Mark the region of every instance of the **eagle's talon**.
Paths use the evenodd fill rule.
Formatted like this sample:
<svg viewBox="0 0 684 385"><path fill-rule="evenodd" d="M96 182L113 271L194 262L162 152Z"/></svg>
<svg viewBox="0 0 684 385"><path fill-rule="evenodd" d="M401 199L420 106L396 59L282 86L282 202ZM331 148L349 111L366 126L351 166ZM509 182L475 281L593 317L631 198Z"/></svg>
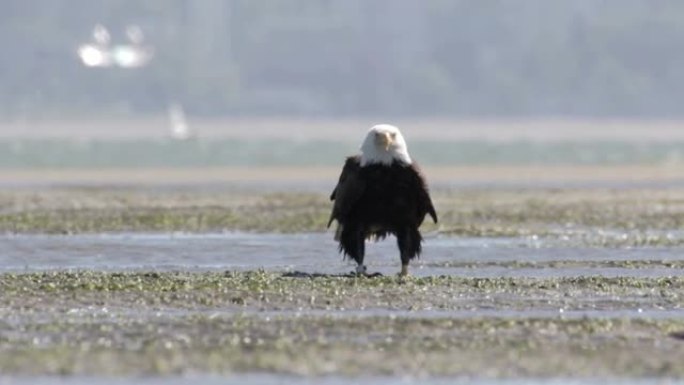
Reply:
<svg viewBox="0 0 684 385"><path fill-rule="evenodd" d="M361 277L372 278L381 276L383 275L379 272L369 273L367 271L367 267L364 265L358 265L355 270L351 274L352 276Z"/></svg>

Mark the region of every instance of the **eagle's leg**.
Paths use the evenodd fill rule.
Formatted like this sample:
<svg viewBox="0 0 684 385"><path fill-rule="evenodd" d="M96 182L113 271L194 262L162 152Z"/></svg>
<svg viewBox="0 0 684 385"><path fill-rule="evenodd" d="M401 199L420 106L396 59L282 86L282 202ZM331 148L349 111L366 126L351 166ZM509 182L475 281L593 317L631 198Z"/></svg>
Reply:
<svg viewBox="0 0 684 385"><path fill-rule="evenodd" d="M382 275L379 273L368 274L367 267L363 264L365 253L365 241L366 237L365 230L362 228L354 230L350 230L351 226L346 226L342 229L340 241L341 250L358 264L355 270L356 271L351 273L358 276L375 277Z"/></svg>
<svg viewBox="0 0 684 385"><path fill-rule="evenodd" d="M340 250L345 251L343 252L357 263L356 274L366 274L366 269L363 263L365 251L364 234L363 229L358 228L355 226L341 226L340 241Z"/></svg>
<svg viewBox="0 0 684 385"><path fill-rule="evenodd" d="M408 267L410 258L407 246L410 241L408 238L408 232L404 231L397 234L397 241L400 252L400 257L402 266L400 271L399 276L403 277L408 276Z"/></svg>
<svg viewBox="0 0 684 385"><path fill-rule="evenodd" d="M378 272L372 273L367 273L367 267L363 264L365 253L365 244L366 236L364 231L360 231L357 240L356 254L353 257L357 263L357 266L355 272L357 276L363 276L371 278L374 277L382 276L382 274Z"/></svg>
<svg viewBox="0 0 684 385"><path fill-rule="evenodd" d="M397 232L397 243L400 253L400 257L402 265L399 275L403 277L408 276L408 271L409 261L417 256L420 252L421 247L420 246L421 237L417 230L408 228Z"/></svg>
<svg viewBox="0 0 684 385"><path fill-rule="evenodd" d="M367 267L363 264L364 260L365 252L365 238L362 231L358 231L355 238L355 249L352 258L357 262L356 273L358 275L367 275Z"/></svg>

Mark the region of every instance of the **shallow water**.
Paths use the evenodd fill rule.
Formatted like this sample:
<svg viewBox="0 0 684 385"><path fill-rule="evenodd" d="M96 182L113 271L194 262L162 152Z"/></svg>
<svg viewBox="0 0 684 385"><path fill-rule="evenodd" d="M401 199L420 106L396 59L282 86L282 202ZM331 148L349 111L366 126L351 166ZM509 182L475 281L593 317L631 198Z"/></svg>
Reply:
<svg viewBox="0 0 684 385"><path fill-rule="evenodd" d="M0 235L0 272L38 271L60 269L127 270L252 270L260 268L271 271L297 271L334 274L350 272L355 264L343 260L330 233L286 234L223 233L218 234L134 234L60 235ZM470 238L438 237L427 235L421 259L412 262L411 271L415 276L453 275L472 277L561 277L601 275L608 276L658 277L678 274L679 270L656 265L637 268L583 265L583 262L594 261L662 260L673 261L684 259L681 248L608 248L564 247L538 240L528 240L524 238ZM370 271L393 275L399 268L399 259L394 238L367 245L366 262ZM544 267L516 266L514 262L532 262L541 263L550 261L580 261L567 267ZM487 261L503 262L501 265L489 266L478 265L468 266L455 262L483 262Z"/></svg>
<svg viewBox="0 0 684 385"><path fill-rule="evenodd" d="M229 318L237 316L244 317L257 317L265 319L284 317L319 317L364 319L365 318L384 317L408 319L463 319L488 317L514 319L543 318L555 318L565 320L589 318L595 319L638 318L651 320L684 318L684 309L643 309L639 308L621 309L567 310L563 308L544 309L538 308L521 310L493 308L478 308L458 310L396 310L384 308L373 308L338 310L307 309L293 310L289 309L267 310L229 310L205 309L191 310L187 309L165 310L151 309L147 311L138 309L134 310L111 309L104 307L71 308L66 314L59 315L61 320L78 322L81 317L86 316L99 322L134 321L171 320L176 317L203 316L213 319L224 317ZM29 317L33 324L53 321L54 314L36 312ZM26 315L5 317L3 321L9 325L20 325L29 319Z"/></svg>

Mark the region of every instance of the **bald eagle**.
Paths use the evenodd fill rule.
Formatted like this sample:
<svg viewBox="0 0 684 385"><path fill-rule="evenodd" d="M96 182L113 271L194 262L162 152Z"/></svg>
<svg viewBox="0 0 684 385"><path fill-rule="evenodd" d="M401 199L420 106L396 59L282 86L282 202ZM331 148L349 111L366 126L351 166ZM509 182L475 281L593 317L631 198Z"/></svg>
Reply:
<svg viewBox="0 0 684 385"><path fill-rule="evenodd" d="M365 239L382 239L391 233L396 236L402 265L400 275L407 276L409 261L420 255L422 238L419 227L428 213L436 224L438 219L425 180L416 164L410 158L404 138L397 127L385 124L372 126L361 146L361 155L347 157L337 184L329 198L334 202L328 228L335 219L338 223L335 240L339 241L339 250L358 263L356 270L357 274L366 274L366 269L364 265Z"/></svg>

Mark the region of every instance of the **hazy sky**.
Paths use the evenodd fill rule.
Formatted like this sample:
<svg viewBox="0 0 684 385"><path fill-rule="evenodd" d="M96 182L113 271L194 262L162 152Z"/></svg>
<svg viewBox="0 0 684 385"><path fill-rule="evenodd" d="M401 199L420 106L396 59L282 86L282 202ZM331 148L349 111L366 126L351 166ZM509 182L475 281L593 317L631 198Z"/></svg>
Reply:
<svg viewBox="0 0 684 385"><path fill-rule="evenodd" d="M475 0L450 1L436 0L339 0L268 2L232 0L124 0L5 0L0 18L0 35L4 52L0 60L0 116L13 117L90 115L94 114L153 115L165 114L170 105L181 105L188 114L212 116L418 116L494 117L543 116L675 117L681 115L680 100L684 99L684 52L680 46L684 39L684 3L676 1L622 0L513 1Z"/></svg>

